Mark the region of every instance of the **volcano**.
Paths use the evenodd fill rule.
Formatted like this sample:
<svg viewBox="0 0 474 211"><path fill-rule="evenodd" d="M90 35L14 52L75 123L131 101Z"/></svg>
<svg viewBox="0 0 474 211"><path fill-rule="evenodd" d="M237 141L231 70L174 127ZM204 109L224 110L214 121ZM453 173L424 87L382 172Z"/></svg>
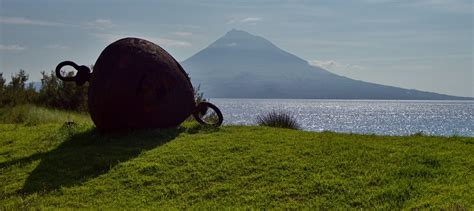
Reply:
<svg viewBox="0 0 474 211"><path fill-rule="evenodd" d="M182 62L182 66L188 73L195 87L200 86L200 90L208 97L227 98L263 98L308 99L388 99L411 100L462 100L471 98L453 96L383 85L356 80L341 76L319 67L312 66L306 61L294 55L279 48L265 38L251 34L247 32L233 29L204 49Z"/></svg>

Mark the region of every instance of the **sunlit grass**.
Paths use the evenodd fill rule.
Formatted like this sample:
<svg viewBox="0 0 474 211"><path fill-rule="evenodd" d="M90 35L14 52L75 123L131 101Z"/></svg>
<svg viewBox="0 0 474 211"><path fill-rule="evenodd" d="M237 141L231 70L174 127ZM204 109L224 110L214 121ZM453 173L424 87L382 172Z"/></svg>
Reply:
<svg viewBox="0 0 474 211"><path fill-rule="evenodd" d="M190 122L174 129L135 131L123 133L103 134L97 132L91 122L64 124L59 116L33 125L17 124L0 124L0 209L57 208L107 208L111 209L154 208L210 208L229 207L252 208L329 208L336 209L359 208L394 209L427 208L472 209L474 205L474 157L474 139L465 137L401 136L387 136L344 134L329 132L316 133L267 127L226 126L218 128L203 126Z"/></svg>
<svg viewBox="0 0 474 211"><path fill-rule="evenodd" d="M0 123L8 123L21 124L32 125L48 123L62 123L66 122L85 123L91 123L91 120L88 114L84 114L78 113L59 110L49 109L32 105L20 105L22 106L0 108Z"/></svg>

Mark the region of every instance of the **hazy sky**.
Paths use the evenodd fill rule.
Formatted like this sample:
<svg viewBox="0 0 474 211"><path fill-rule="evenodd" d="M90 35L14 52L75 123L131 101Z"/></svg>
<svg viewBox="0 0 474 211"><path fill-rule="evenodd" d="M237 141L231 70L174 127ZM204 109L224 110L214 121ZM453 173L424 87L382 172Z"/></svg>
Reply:
<svg viewBox="0 0 474 211"><path fill-rule="evenodd" d="M40 80L40 71L51 71L61 60L72 60L82 64L93 64L105 46L118 38L132 36L148 39L161 45L180 61L185 60L233 28L244 30L268 39L278 46L308 61L314 65L318 65L338 74L365 81L454 95L474 97L473 36L473 0L270 0L203 0L167 0L163 1L137 0L0 0L0 71L8 78L20 69L25 69L30 75L32 80Z"/></svg>

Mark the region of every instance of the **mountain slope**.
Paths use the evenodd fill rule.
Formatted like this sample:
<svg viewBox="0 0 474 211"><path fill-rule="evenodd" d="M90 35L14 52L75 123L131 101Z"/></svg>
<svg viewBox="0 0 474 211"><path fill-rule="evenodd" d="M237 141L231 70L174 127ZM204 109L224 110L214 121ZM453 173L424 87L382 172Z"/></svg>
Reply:
<svg viewBox="0 0 474 211"><path fill-rule="evenodd" d="M311 66L304 60L279 48L264 38L250 34L244 31L233 29L210 45L183 62L183 66L189 74L195 86L201 85L201 89L208 97L241 98L300 98L343 99L443 99L456 100L465 98L399 88L360 81L337 75L318 67Z"/></svg>

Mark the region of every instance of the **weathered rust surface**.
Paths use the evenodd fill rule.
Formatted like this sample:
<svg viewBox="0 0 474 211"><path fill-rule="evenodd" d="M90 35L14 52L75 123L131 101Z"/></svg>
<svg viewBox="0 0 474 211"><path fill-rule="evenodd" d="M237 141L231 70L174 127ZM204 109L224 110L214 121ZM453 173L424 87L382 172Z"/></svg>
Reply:
<svg viewBox="0 0 474 211"><path fill-rule="evenodd" d="M105 131L142 128L165 128L177 126L193 113L195 106L193 88L186 73L170 54L154 43L139 38L124 38L113 43L105 48L95 63L93 73L90 78L89 95L89 111L93 121L98 129Z"/></svg>

